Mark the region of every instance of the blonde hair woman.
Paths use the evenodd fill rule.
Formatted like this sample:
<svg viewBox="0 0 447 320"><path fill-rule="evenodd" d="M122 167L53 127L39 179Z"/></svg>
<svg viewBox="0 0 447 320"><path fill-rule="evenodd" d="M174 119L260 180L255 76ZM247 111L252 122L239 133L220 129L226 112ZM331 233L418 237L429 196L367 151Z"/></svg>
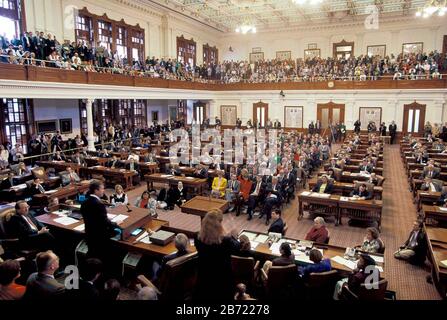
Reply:
<svg viewBox="0 0 447 320"><path fill-rule="evenodd" d="M197 298L201 300L212 300L219 301L232 299L233 295L231 260L231 255L238 253L240 246L235 235L227 235L222 224L223 220L223 213L219 210L213 210L208 212L202 221L201 229L195 240L195 245L198 255L198 269L197 292Z"/></svg>
<svg viewBox="0 0 447 320"><path fill-rule="evenodd" d="M110 200L112 205L128 205L128 198L124 191L123 187L120 185L116 185L115 188L115 194L112 195Z"/></svg>

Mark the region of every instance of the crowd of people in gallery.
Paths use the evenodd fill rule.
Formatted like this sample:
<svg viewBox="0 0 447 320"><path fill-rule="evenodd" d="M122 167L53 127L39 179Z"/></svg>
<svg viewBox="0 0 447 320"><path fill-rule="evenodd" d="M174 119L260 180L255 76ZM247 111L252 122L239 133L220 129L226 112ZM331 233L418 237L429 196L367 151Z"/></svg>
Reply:
<svg viewBox="0 0 447 320"><path fill-rule="evenodd" d="M93 72L117 74L173 80L218 83L264 83L343 80L358 81L389 79L398 80L441 79L447 68L447 57L436 51L420 53L391 54L384 57L363 55L337 59L316 57L306 59L286 60L271 59L252 62L246 61L229 61L204 63L200 65L193 65L176 58L165 58L149 57L144 61L139 61L120 56L117 51L111 51L99 42L94 47L82 40L71 42L66 40L62 43L57 40L55 36L41 32L25 32L22 37L8 40L5 36L0 36L0 62L12 64L26 65Z"/></svg>

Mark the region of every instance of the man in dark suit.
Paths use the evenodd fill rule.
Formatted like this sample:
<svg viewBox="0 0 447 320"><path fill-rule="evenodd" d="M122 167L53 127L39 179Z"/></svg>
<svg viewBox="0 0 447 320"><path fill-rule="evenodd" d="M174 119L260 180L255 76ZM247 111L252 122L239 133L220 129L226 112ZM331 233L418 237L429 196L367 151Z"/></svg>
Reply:
<svg viewBox="0 0 447 320"><path fill-rule="evenodd" d="M75 152L77 153L72 157L72 162L82 166L86 165L85 159L84 156L82 156L79 152Z"/></svg>
<svg viewBox="0 0 447 320"><path fill-rule="evenodd" d="M422 265L425 261L427 253L427 239L426 234L423 229L423 223L416 221L413 224L413 228L406 242L394 253L394 257L397 259L407 260L414 264L420 264Z"/></svg>
<svg viewBox="0 0 447 320"><path fill-rule="evenodd" d="M284 175L282 181L281 180L283 187L284 193L286 197L287 202L289 202L289 199L294 197L295 189L296 176L286 167L285 169L284 167Z"/></svg>
<svg viewBox="0 0 447 320"><path fill-rule="evenodd" d="M273 222L268 230L268 233L271 233L270 232L283 234L284 230L284 223L281 217L281 210L277 209L276 209L272 211L272 216Z"/></svg>
<svg viewBox="0 0 447 320"><path fill-rule="evenodd" d="M441 192L442 190L442 185L436 182L434 182L432 178L428 177L427 176L424 180L424 182L421 186L421 190L423 191L436 192Z"/></svg>
<svg viewBox="0 0 447 320"><path fill-rule="evenodd" d="M200 164L198 164L195 171L194 170L193 176L197 178L204 179L208 178L208 172L206 168Z"/></svg>
<svg viewBox="0 0 447 320"><path fill-rule="evenodd" d="M167 207L169 210L173 210L175 205L179 206L180 207L185 201L186 203L186 191L183 187L183 183L182 182L178 182L177 188L173 185L171 185L171 186L167 193Z"/></svg>
<svg viewBox="0 0 447 320"><path fill-rule="evenodd" d="M322 176L321 178L316 184L312 190L312 192L325 193L330 194L332 193L333 185L331 181L329 180L327 176Z"/></svg>
<svg viewBox="0 0 447 320"><path fill-rule="evenodd" d="M36 257L37 272L30 275L26 284L26 291L23 299L29 301L56 299L63 299L65 291L65 286L57 281L54 277L55 272L59 269L59 257L51 251L47 251L45 252L40 252Z"/></svg>
<svg viewBox="0 0 447 320"><path fill-rule="evenodd" d="M42 185L42 181L38 178L35 178L32 184L29 185L26 192L29 197L31 197L38 194L44 194L46 190L45 191L45 187Z"/></svg>
<svg viewBox="0 0 447 320"><path fill-rule="evenodd" d="M269 185L268 183L266 194L267 194L265 202L263 209L259 218L260 220L265 214L266 218L266 225L268 225L270 221L271 217L271 212L273 207L280 204L283 200L283 191L282 187L278 182L278 177L274 176L271 183Z"/></svg>
<svg viewBox="0 0 447 320"><path fill-rule="evenodd" d="M6 224L6 230L8 235L12 238L18 238L22 247L26 249L33 249L46 250L54 248L55 244L55 240L47 228L45 227L29 213L29 206L26 201L18 201L15 206L16 213L14 214Z"/></svg>
<svg viewBox="0 0 447 320"><path fill-rule="evenodd" d="M257 175L259 176L256 176L256 182L253 183L250 192L248 202L248 207L247 211L248 217L247 221L252 219L252 213L253 211L256 207L259 201L264 198L265 188L266 186L261 175Z"/></svg>
<svg viewBox="0 0 447 320"><path fill-rule="evenodd" d="M15 185L14 180L14 174L13 172L9 172L7 177L2 180L0 184L0 190L5 190L9 189L13 186Z"/></svg>
<svg viewBox="0 0 447 320"><path fill-rule="evenodd" d="M369 172L367 173L371 174L373 170L373 167L371 163L367 163L369 162L367 160L363 160L361 165L359 167L360 172Z"/></svg>
<svg viewBox="0 0 447 320"><path fill-rule="evenodd" d="M361 184L358 189L353 190L350 194L351 197L357 197L364 200L368 200L372 198L372 197L371 193L367 190L367 186L365 184Z"/></svg>
<svg viewBox="0 0 447 320"><path fill-rule="evenodd" d="M101 200L104 195L104 184L99 181L91 181L89 188L89 196L85 202L81 206L81 212L85 225L85 231L87 244L89 249L87 254L91 257L99 258L103 263L107 264L111 260L112 254L112 248L110 242L110 238L115 236L119 231L115 230L119 228L117 224L108 219L106 207Z"/></svg>
<svg viewBox="0 0 447 320"><path fill-rule="evenodd" d="M62 185L66 185L80 182L81 181L79 176L78 175L71 167L67 167L66 172L66 173L61 175L62 181Z"/></svg>
<svg viewBox="0 0 447 320"><path fill-rule="evenodd" d="M389 126L389 133L391 137L390 142L392 144L394 144L395 139L397 131L397 126L393 120Z"/></svg>
<svg viewBox="0 0 447 320"><path fill-rule="evenodd" d="M155 263L154 268L154 279L159 278L164 268L168 262L172 260L180 257L185 255L189 253L188 247L189 241L188 237L184 234L182 233L178 233L180 234L177 234L174 241L177 251L171 254L167 255L162 258L161 265L157 263Z"/></svg>
<svg viewBox="0 0 447 320"><path fill-rule="evenodd" d="M354 124L354 131L357 135L360 131L361 125L361 122L358 120L356 120Z"/></svg>
<svg viewBox="0 0 447 320"><path fill-rule="evenodd" d="M121 168L122 166L122 164L120 160L114 155L112 159L107 162L106 166L110 168Z"/></svg>
<svg viewBox="0 0 447 320"><path fill-rule="evenodd" d="M435 168L432 164L429 164L429 165L425 167L420 177L420 179L428 178L435 179L439 178L440 173L440 169L439 168Z"/></svg>

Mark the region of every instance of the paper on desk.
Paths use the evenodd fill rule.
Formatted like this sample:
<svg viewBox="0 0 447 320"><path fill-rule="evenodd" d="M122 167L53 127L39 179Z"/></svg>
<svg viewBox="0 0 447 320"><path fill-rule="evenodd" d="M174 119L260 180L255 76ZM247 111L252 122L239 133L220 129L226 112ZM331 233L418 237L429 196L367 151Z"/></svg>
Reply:
<svg viewBox="0 0 447 320"><path fill-rule="evenodd" d="M85 230L85 224L82 224L74 228L74 230L79 231L81 232Z"/></svg>
<svg viewBox="0 0 447 320"><path fill-rule="evenodd" d="M298 261L309 264L314 264L314 262L312 262L306 254L298 250L292 250L292 254L293 253L295 257L295 261Z"/></svg>
<svg viewBox="0 0 447 320"><path fill-rule="evenodd" d="M117 215L113 214L107 214L108 219L110 220L114 219Z"/></svg>
<svg viewBox="0 0 447 320"><path fill-rule="evenodd" d="M25 184L21 184L16 186L11 187L11 189L23 189L27 188L27 185Z"/></svg>
<svg viewBox="0 0 447 320"><path fill-rule="evenodd" d="M349 201L349 198L347 197L340 197L340 201Z"/></svg>
<svg viewBox="0 0 447 320"><path fill-rule="evenodd" d="M268 235L263 234L259 234L254 240L256 242L261 243L265 243L268 239Z"/></svg>
<svg viewBox="0 0 447 320"><path fill-rule="evenodd" d="M251 245L251 249L253 250L257 249L256 248L259 244L259 242L253 241L250 242Z"/></svg>
<svg viewBox="0 0 447 320"><path fill-rule="evenodd" d="M280 255L280 244L279 242L277 243L273 243L270 248L270 249L272 253L273 254Z"/></svg>
<svg viewBox="0 0 447 320"><path fill-rule="evenodd" d="M134 241L138 242L142 241L141 240L149 235L147 231L145 231Z"/></svg>
<svg viewBox="0 0 447 320"><path fill-rule="evenodd" d="M57 192L59 190L48 190L50 191L46 191L45 194L53 194Z"/></svg>
<svg viewBox="0 0 447 320"><path fill-rule="evenodd" d="M370 255L371 258L377 263L384 263L384 257L380 256Z"/></svg>
<svg viewBox="0 0 447 320"><path fill-rule="evenodd" d="M71 225L79 222L78 221L78 220L68 217L62 217L60 218L54 219L54 221L65 226Z"/></svg>
<svg viewBox="0 0 447 320"><path fill-rule="evenodd" d="M186 179L189 179L192 180L196 178L192 177L186 177Z"/></svg>
<svg viewBox="0 0 447 320"><path fill-rule="evenodd" d="M141 243L150 244L152 243L150 240L149 236L146 237L140 240Z"/></svg>
<svg viewBox="0 0 447 320"><path fill-rule="evenodd" d="M330 259L333 260L335 262L345 266L352 270L356 268L357 267L357 263L356 262L345 259L344 258L339 256L336 256Z"/></svg>
<svg viewBox="0 0 447 320"><path fill-rule="evenodd" d="M128 218L130 217L125 215L119 214L121 215L119 215L112 219L113 222L118 223L122 222Z"/></svg>
<svg viewBox="0 0 447 320"><path fill-rule="evenodd" d="M442 260L444 261L440 261L441 268L442 267L447 268L447 260Z"/></svg>
<svg viewBox="0 0 447 320"><path fill-rule="evenodd" d="M304 196L309 196L311 193L312 192L305 191L300 194Z"/></svg>
<svg viewBox="0 0 447 320"><path fill-rule="evenodd" d="M243 235L247 236L250 241L253 241L257 236L257 234L255 233L250 232L246 231L243 232L239 235Z"/></svg>
<svg viewBox="0 0 447 320"><path fill-rule="evenodd" d="M441 207L439 207L439 209L440 211L447 212L447 208Z"/></svg>
<svg viewBox="0 0 447 320"><path fill-rule="evenodd" d="M173 175L161 175L162 179L163 178L173 177Z"/></svg>

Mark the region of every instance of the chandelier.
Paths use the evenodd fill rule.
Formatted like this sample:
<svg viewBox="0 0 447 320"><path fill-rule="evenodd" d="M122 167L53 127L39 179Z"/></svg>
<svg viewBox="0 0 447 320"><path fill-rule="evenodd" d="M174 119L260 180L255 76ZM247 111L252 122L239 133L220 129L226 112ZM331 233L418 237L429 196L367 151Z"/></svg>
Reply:
<svg viewBox="0 0 447 320"><path fill-rule="evenodd" d="M235 31L238 33L246 34L250 32L254 34L257 31L255 26L253 24L245 23L236 28Z"/></svg>
<svg viewBox="0 0 447 320"><path fill-rule="evenodd" d="M447 12L447 0L429 0L423 8L419 8L417 12L416 11L416 16L419 17L427 18L435 14L439 16L444 16Z"/></svg>

